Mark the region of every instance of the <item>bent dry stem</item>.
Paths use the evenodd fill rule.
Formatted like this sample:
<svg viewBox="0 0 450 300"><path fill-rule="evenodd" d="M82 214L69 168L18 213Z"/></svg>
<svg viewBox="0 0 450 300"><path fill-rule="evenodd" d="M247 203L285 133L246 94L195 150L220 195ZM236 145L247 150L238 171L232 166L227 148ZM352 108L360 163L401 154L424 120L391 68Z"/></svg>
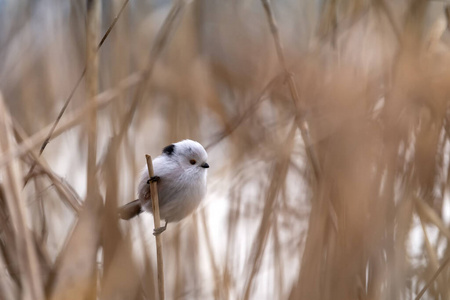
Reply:
<svg viewBox="0 0 450 300"><path fill-rule="evenodd" d="M157 261L158 283L158 291L160 300L164 300L164 276L163 265L162 248L161 237L160 233L155 235L156 243ZM157 188L157 184L156 180L150 180L150 190L152 203L152 207L154 219L154 227L156 232L160 227L160 221L159 202ZM154 178L154 173L151 156L146 155L147 166L148 168L149 178Z"/></svg>

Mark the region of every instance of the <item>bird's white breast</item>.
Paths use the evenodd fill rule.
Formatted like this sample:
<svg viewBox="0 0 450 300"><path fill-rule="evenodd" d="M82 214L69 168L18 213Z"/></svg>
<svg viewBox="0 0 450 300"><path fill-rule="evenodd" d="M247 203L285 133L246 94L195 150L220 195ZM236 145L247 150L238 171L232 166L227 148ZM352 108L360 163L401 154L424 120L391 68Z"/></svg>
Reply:
<svg viewBox="0 0 450 300"><path fill-rule="evenodd" d="M169 222L174 222L179 221L191 213L196 209L206 193L206 170L199 168L186 171L176 164L168 164L167 161L163 161L158 157L153 162L155 175L162 179L158 182L158 192L160 211L160 217ZM148 172L145 168L142 172L141 179L139 186L139 199L141 200L142 206L146 211L152 212L151 203L149 196Z"/></svg>

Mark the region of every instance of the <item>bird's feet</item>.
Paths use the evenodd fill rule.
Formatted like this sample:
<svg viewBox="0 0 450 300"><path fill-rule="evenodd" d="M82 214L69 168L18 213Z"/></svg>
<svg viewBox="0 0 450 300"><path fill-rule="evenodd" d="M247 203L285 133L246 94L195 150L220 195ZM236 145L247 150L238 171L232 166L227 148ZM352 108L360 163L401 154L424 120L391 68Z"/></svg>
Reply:
<svg viewBox="0 0 450 300"><path fill-rule="evenodd" d="M150 184L150 182L159 182L160 178L159 176L152 176L147 182L147 184Z"/></svg>
<svg viewBox="0 0 450 300"><path fill-rule="evenodd" d="M159 235L167 229L167 226L168 222L165 222L165 225L162 227L157 228L153 230L153 235L155 236Z"/></svg>

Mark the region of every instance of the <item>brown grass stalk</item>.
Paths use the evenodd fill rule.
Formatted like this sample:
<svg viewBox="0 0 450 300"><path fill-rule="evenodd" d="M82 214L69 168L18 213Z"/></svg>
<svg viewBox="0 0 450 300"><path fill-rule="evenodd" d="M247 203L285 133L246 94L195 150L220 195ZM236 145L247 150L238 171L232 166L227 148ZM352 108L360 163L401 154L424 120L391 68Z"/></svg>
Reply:
<svg viewBox="0 0 450 300"><path fill-rule="evenodd" d="M54 132L66 110L86 73L86 66L85 66L80 76L73 87L70 91L58 115L53 124L50 128L48 132L47 136L41 146L39 152L40 157L52 138ZM113 21L103 36L97 47L97 52L101 47L106 40L116 24L122 13L129 1L130 0L125 0L116 16L114 17ZM25 186L27 183L27 179L34 169L36 165L32 164L25 178Z"/></svg>
<svg viewBox="0 0 450 300"><path fill-rule="evenodd" d="M64 119L61 124L53 133L53 137L56 137L84 121L87 114L89 114L92 110L96 110L105 106L115 99L126 90L132 87L141 81L142 77L140 72L133 74L122 80L120 84L116 87L105 91L95 97L95 102L90 102L86 104L80 109L71 114ZM39 145L45 140L49 130L54 125L50 124L37 132L15 148L3 153L0 157L0 167L3 167L13 159L26 153Z"/></svg>
<svg viewBox="0 0 450 300"><path fill-rule="evenodd" d="M439 268L439 260L437 254L430 241L428 235L424 222L420 217L420 222L421 226L424 236L425 248L427 252L430 264L430 268L433 272L434 274ZM438 289L443 291L446 287L447 289L446 284L443 280L443 278L441 278L437 280L439 285Z"/></svg>
<svg viewBox="0 0 450 300"><path fill-rule="evenodd" d="M448 298L450 231L448 227L450 126L448 115L450 45L445 20L449 10L442 1L331 0L323 1L144 1L114 0L101 2L105 15L95 17L86 1L55 1L50 7L43 1L0 1L0 89L4 93L0 123L0 299L39 298L39 288L47 299L158 300L158 292L171 299L219 299L398 300ZM141 158L185 137L199 141L208 151L208 189L203 209L160 236L161 250L150 234L157 218L145 213L127 221L117 218L117 207L135 199ZM84 34L92 21L106 24L104 37Z"/></svg>
<svg viewBox="0 0 450 300"><path fill-rule="evenodd" d="M2 293L2 299L17 299L18 297L18 291L13 288L15 287L9 283L8 280L3 279L1 280L0 281L0 289ZM3 258L3 255L0 255L0 268L7 270L8 268Z"/></svg>
<svg viewBox="0 0 450 300"><path fill-rule="evenodd" d="M99 36L100 20L100 4L99 0L87 0L87 12L86 57L86 74L87 96L87 100L93 106L96 104L95 97L98 93L98 74L99 76L97 49L96 44ZM88 139L87 164L87 192L89 197L97 187L96 173L97 147L97 111L92 109L87 116L86 129Z"/></svg>
<svg viewBox="0 0 450 300"><path fill-rule="evenodd" d="M164 281L164 275L163 258L162 247L161 234L155 234L156 245L157 263L158 285L158 292L160 300L165 300ZM161 227L160 221L159 204L158 192L157 187L157 182L153 180L150 184L150 188L152 203L152 207L154 219L154 226L155 230ZM149 176L150 178L154 176L152 160L150 155L146 155L146 158Z"/></svg>
<svg viewBox="0 0 450 300"><path fill-rule="evenodd" d="M71 208L77 213L79 213L81 209L81 201L79 197L76 193L74 189L68 183L64 181L52 171L45 161L38 154L33 151L32 146L28 152L28 153L33 159L35 165L39 166L40 170L46 174L51 182L53 183L58 192L62 197L68 205ZM24 130L17 121L13 120L14 129L20 140L18 141L27 143L29 142L28 138ZM30 172L27 178L26 176L24 182L28 178L32 178Z"/></svg>
<svg viewBox="0 0 450 300"><path fill-rule="evenodd" d="M245 121L249 119L256 111L267 93L274 89L280 85L287 79L285 72L277 75L269 81L255 99L243 113L230 122L231 126L226 128L222 131L213 137L212 137L210 142L205 147L206 151L212 148L228 136L232 135L235 130Z"/></svg>
<svg viewBox="0 0 450 300"><path fill-rule="evenodd" d="M140 278L140 283L142 292L146 298L151 299L157 299L158 295L157 294L158 292L155 283L158 280L155 280L155 275L151 257L151 252L148 246L146 241L144 239L140 239L139 243L143 251L144 259L143 263L145 267L145 273ZM145 231L146 233L147 229L140 221L138 230L141 236L145 236Z"/></svg>
<svg viewBox="0 0 450 300"><path fill-rule="evenodd" d="M15 232L15 238L20 274L22 290L21 299L44 299L43 283L39 273L39 266L33 240L32 234L28 227L26 219L27 210L24 201L21 187L23 186L23 178L21 172L21 167L18 159L14 159L8 165L3 168L2 176L4 181L4 193L8 209ZM2 95L0 93L0 147L3 152L11 151L14 148L12 122L11 118L4 103Z"/></svg>
<svg viewBox="0 0 450 300"><path fill-rule="evenodd" d="M243 298L245 300L250 299L251 291L254 279L260 268L263 255L266 246L269 233L274 223L273 219L275 204L281 188L285 183L288 171L288 168L294 144L294 137L297 128L295 122L290 129L287 137L282 145L283 145L283 149L279 148L279 156L273 165L270 176L271 182L267 189L266 193L267 197L264 203L264 210L260 222L257 234L254 239L253 248L252 246L251 269L247 281Z"/></svg>
<svg viewBox="0 0 450 300"><path fill-rule="evenodd" d="M423 216L427 220L433 224L450 240L450 231L445 225L440 218L432 208L424 201L420 198L419 197L415 197L415 202L419 215Z"/></svg>
<svg viewBox="0 0 450 300"><path fill-rule="evenodd" d="M214 280L214 299L221 299L225 298L224 288L220 280L220 273L217 264L210 237L210 233L207 224L206 220L206 216L204 210L199 211L201 223L205 237L208 254L209 259L213 274Z"/></svg>
<svg viewBox="0 0 450 300"><path fill-rule="evenodd" d="M41 155L50 141L52 137L53 133L66 110L78 87L85 75L87 70L85 66L79 78L70 92L53 125L48 133L47 137L44 141L40 148L39 155ZM125 0L118 13L113 20L113 21L103 36L100 42L98 43L96 51L98 51L106 40L113 29L122 13L129 1L130 0ZM29 173L32 173L33 165L30 169Z"/></svg>
<svg viewBox="0 0 450 300"><path fill-rule="evenodd" d="M450 257L447 257L433 275L423 288L420 291L415 298L415 300L420 300L427 290L433 283L436 278L438 277L448 264L450 261Z"/></svg>
<svg viewBox="0 0 450 300"><path fill-rule="evenodd" d="M279 63L284 72L286 73L287 77L290 94L297 111L295 119L302 136L305 145L305 149L312 169L317 181L320 176L320 166L316 151L314 148L314 144L312 143L308 124L306 120L304 119L305 111L299 97L298 90L294 78L294 74L290 72L287 66L282 44L279 34L278 28L269 0L260 0L262 2L274 41L276 47L276 51Z"/></svg>
<svg viewBox="0 0 450 300"><path fill-rule="evenodd" d="M156 63L160 57L164 48L167 44L171 35L175 29L177 21L179 21L182 13L186 4L184 0L175 0L159 31L151 48L149 60L142 74L143 79L138 86L133 98L133 100L128 111L123 118L118 136L118 141L120 142L127 131L132 121L136 111L146 92L148 83L151 78Z"/></svg>
<svg viewBox="0 0 450 300"><path fill-rule="evenodd" d="M98 274L96 259L100 238L101 229L102 199L99 192L99 187L97 176L96 154L97 150L97 119L96 110L92 108L87 115L85 130L88 138L87 161L87 193L83 208L71 235L64 249L58 259L48 282L47 290L52 299L69 298L78 299L84 298L95 299L97 294L97 286L96 281ZM87 88L86 101L94 108L96 104L95 96L98 92L98 61L96 47L96 42L98 38L101 12L99 0L88 0L87 5L86 76ZM71 268L73 263L78 264L78 269Z"/></svg>

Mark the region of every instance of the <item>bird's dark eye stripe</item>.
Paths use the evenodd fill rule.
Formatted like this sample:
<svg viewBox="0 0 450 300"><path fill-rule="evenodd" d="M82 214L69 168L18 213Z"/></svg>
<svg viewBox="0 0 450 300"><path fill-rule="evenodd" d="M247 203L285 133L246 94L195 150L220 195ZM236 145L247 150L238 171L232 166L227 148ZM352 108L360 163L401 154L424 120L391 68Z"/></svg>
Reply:
<svg viewBox="0 0 450 300"><path fill-rule="evenodd" d="M192 159L191 158L190 162L192 165L196 164L196 160Z"/></svg>

